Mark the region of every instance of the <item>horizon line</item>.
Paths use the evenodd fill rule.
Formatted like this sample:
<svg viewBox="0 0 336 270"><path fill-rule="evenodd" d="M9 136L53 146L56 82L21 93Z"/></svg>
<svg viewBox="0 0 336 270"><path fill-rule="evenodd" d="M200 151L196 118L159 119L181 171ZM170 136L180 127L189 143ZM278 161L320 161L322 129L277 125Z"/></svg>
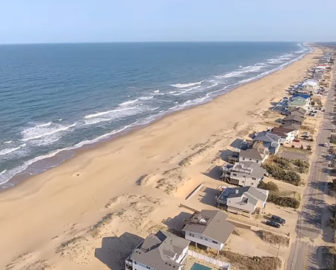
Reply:
<svg viewBox="0 0 336 270"><path fill-rule="evenodd" d="M231 40L223 41L219 40L199 41L181 41L175 40L177 41L86 41L64 42L39 42L17 43L0 43L0 46L19 45L50 45L83 44L101 44L124 43L233 43L237 42L246 43L293 43L298 42L296 43L311 44L328 43L332 43L336 42L336 41L320 41L316 42L304 41L280 41L282 40L273 41L243 40Z"/></svg>

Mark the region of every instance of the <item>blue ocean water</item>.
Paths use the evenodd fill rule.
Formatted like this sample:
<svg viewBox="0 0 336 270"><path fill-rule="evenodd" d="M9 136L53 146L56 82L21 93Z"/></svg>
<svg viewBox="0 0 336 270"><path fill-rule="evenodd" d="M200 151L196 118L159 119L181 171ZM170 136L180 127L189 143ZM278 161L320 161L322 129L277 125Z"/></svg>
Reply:
<svg viewBox="0 0 336 270"><path fill-rule="evenodd" d="M8 181L15 176L24 173L29 174L38 173L33 165L66 150L77 149L85 145L96 142L133 127L145 125L166 114L205 102L242 84L273 72L298 59L311 49L296 43L231 43L139 43L81 44L19 45L0 45L0 185L8 188Z"/></svg>

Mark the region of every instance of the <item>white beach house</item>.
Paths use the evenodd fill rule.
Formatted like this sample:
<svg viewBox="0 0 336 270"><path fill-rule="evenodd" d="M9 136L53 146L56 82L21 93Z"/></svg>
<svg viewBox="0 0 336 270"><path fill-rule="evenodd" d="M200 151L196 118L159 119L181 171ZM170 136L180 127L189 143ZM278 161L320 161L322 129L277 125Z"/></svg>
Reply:
<svg viewBox="0 0 336 270"><path fill-rule="evenodd" d="M189 245L189 241L168 232L159 231L155 234L150 234L138 247L134 249L130 256L126 259L125 264L125 270L182 270L184 266L183 263L187 255Z"/></svg>
<svg viewBox="0 0 336 270"><path fill-rule="evenodd" d="M185 239L195 243L196 245L199 244L206 247L218 250L222 250L226 242L231 234L234 230L234 225L227 221L227 215L221 211L215 210L203 210L200 212L196 212L186 223L183 229L185 235Z"/></svg>
<svg viewBox="0 0 336 270"><path fill-rule="evenodd" d="M224 206L229 212L245 214L249 214L250 215L257 212L263 212L265 207L269 192L268 190L261 189L254 187L242 187L238 188L227 188L223 190L221 194L217 198L217 206Z"/></svg>

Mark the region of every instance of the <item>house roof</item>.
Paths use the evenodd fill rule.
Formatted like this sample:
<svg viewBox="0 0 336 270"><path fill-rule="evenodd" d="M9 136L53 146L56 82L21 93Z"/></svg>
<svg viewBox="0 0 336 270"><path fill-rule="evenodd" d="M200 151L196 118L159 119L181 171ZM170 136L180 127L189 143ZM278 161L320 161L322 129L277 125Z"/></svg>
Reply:
<svg viewBox="0 0 336 270"><path fill-rule="evenodd" d="M303 106L307 104L307 99L300 97L293 97L290 101L289 99L288 105L289 107L298 106Z"/></svg>
<svg viewBox="0 0 336 270"><path fill-rule="evenodd" d="M250 187L228 188L227 188L222 192L218 198L218 201L224 203L228 204L228 206L234 207L240 209L251 212L254 210L259 200L261 202L266 202L268 197L269 192L270 191L261 189L252 186ZM243 200L244 198L248 200Z"/></svg>
<svg viewBox="0 0 336 270"><path fill-rule="evenodd" d="M254 141L260 141L272 143L276 142L278 143L280 139L280 137L279 136L268 131L265 131L257 133L255 137L254 136Z"/></svg>
<svg viewBox="0 0 336 270"><path fill-rule="evenodd" d="M249 149L240 151L239 156L248 159L260 160L263 160L263 158L261 154L257 149L253 148L251 149Z"/></svg>
<svg viewBox="0 0 336 270"><path fill-rule="evenodd" d="M289 121L293 121L301 123L304 121L304 117L300 115L294 114L291 113L290 115L286 116L283 120L284 122Z"/></svg>
<svg viewBox="0 0 336 270"><path fill-rule="evenodd" d="M288 114L292 115L304 117L306 113L306 111L302 108L298 107L300 108L295 108L294 110L290 111L290 113Z"/></svg>
<svg viewBox="0 0 336 270"><path fill-rule="evenodd" d="M227 221L227 215L221 211L215 210L203 210L200 212L196 212L191 218L188 222L183 229L183 231L187 231L202 234L208 237L221 243L225 243L230 235L234 229L234 225Z"/></svg>
<svg viewBox="0 0 336 270"><path fill-rule="evenodd" d="M288 128L282 126L280 127L276 127L272 129L272 133L276 134L281 137L287 137L288 133L297 130L292 127L291 129L290 127Z"/></svg>
<svg viewBox="0 0 336 270"><path fill-rule="evenodd" d="M296 97L300 97L305 99L309 99L310 98L310 94L306 93L294 93L293 95L294 99Z"/></svg>
<svg viewBox="0 0 336 270"><path fill-rule="evenodd" d="M293 108L289 111L292 113L295 112L302 113L300 114L304 115L306 114L306 110L303 109L303 108Z"/></svg>
<svg viewBox="0 0 336 270"><path fill-rule="evenodd" d="M254 178L258 179L262 178L265 174L265 170L258 164L254 162L246 161L242 161L240 162L236 162L233 167L232 170L232 172L244 174Z"/></svg>
<svg viewBox="0 0 336 270"><path fill-rule="evenodd" d="M317 81L312 79L309 79L307 80L302 83L302 86L315 86L313 87L318 86L318 82Z"/></svg>
<svg viewBox="0 0 336 270"><path fill-rule="evenodd" d="M174 235L168 232L159 231L155 234L150 234L139 247L134 250L133 251L130 257L130 259L155 269L169 270L174 269L178 269L181 265L175 261L176 259L189 244L190 242L180 237Z"/></svg>
<svg viewBox="0 0 336 270"><path fill-rule="evenodd" d="M285 128L289 130L299 130L300 128L300 124L294 123L285 123L280 127Z"/></svg>

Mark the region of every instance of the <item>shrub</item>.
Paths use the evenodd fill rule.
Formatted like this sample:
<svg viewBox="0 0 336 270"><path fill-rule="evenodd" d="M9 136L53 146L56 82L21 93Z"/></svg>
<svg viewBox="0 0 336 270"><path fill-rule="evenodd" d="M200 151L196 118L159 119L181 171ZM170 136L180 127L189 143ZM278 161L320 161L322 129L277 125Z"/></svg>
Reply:
<svg viewBox="0 0 336 270"><path fill-rule="evenodd" d="M336 135L331 135L330 138L330 143L336 144Z"/></svg>
<svg viewBox="0 0 336 270"><path fill-rule="evenodd" d="M284 169L272 164L265 164L265 166L264 167L269 174L276 179L285 181L298 186L301 180L300 175L293 171L288 171L284 170Z"/></svg>
<svg viewBox="0 0 336 270"><path fill-rule="evenodd" d="M299 207L300 203L300 201L299 200L295 198L289 197L284 196L284 197L278 195L278 194L271 192L269 195L267 200L270 202L271 202L280 206L288 207L296 209Z"/></svg>
<svg viewBox="0 0 336 270"><path fill-rule="evenodd" d="M267 231L261 230L260 230L256 232L259 237L263 240L272 244L277 244L282 245L289 246L290 239L288 237L275 234Z"/></svg>
<svg viewBox="0 0 336 270"><path fill-rule="evenodd" d="M262 181L261 181L258 186L258 188L260 188L271 191L276 192L280 191L279 190L278 186L273 182L270 182L266 183Z"/></svg>
<svg viewBox="0 0 336 270"><path fill-rule="evenodd" d="M291 168L290 161L287 159L280 157L274 157L273 160L273 162L277 164L280 168L285 169L289 169Z"/></svg>
<svg viewBox="0 0 336 270"><path fill-rule="evenodd" d="M309 163L306 161L302 161L304 160L296 159L298 160L294 160L293 163L296 166L299 173L303 173L307 172L309 167Z"/></svg>

